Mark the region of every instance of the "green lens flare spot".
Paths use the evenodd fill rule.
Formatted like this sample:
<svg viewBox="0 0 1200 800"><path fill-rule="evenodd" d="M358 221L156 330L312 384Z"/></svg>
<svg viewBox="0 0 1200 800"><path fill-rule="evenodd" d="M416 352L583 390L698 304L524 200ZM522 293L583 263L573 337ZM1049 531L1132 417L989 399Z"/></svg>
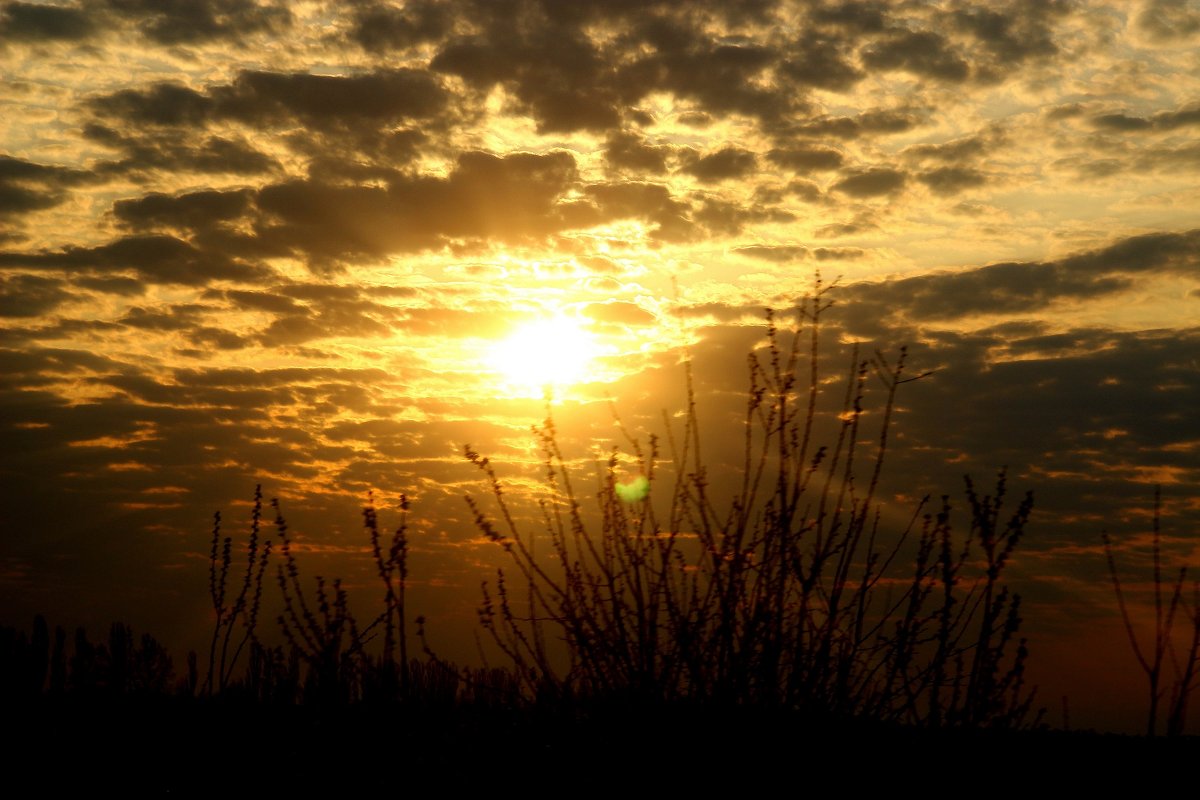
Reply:
<svg viewBox="0 0 1200 800"><path fill-rule="evenodd" d="M627 483L619 483L615 485L615 490L618 496L626 503L634 503L645 499L648 495L650 487L648 479L644 476L639 476Z"/></svg>

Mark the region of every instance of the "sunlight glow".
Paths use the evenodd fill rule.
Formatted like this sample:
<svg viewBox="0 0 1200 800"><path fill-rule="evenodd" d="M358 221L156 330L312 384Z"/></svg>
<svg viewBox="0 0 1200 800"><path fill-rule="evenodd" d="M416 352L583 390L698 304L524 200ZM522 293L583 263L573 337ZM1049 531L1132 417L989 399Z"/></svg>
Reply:
<svg viewBox="0 0 1200 800"><path fill-rule="evenodd" d="M533 396L540 395L547 387L560 389L593 379L591 373L592 361L603 352L594 336L579 320L561 315L528 323L519 328L509 337L491 347L487 355L488 366L500 374L510 390Z"/></svg>

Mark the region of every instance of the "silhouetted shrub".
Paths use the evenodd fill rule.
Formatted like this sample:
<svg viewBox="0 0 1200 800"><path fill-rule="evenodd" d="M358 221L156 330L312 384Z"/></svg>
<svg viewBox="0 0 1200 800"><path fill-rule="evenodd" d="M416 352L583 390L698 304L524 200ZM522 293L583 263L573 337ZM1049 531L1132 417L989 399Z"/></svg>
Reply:
<svg viewBox="0 0 1200 800"><path fill-rule="evenodd" d="M683 431L666 430L671 457L663 459L657 436L644 442L625 431L633 468L644 482L634 491L620 485L617 447L603 465L594 510L585 508L550 416L535 431L543 453L548 498L540 501L543 524L537 533L519 529L514 509L490 461L467 446L466 458L483 472L497 508L494 519L468 496L478 529L505 551L517 578L500 569L494 586L485 585L480 622L511 664L525 697L621 700L644 706L676 702L787 708L936 727L1016 727L1031 724L1032 693L1024 686L1025 641L1019 637L1021 600L1004 585L1001 575L1029 520L1031 494L1005 517L1006 478L1001 471L994 495L980 496L968 478L969 529L956 535L947 498L932 510L926 497L901 531L885 531L877 496L897 393L907 381L906 355L860 357L856 345L840 408L823 409L827 390L820 353L820 317L829 304L821 289L802 303L787 342L770 312L764 351L749 356L750 382L744 420L744 461L739 474L722 478L736 487L729 505L719 508L712 475L701 454L703 437L689 365ZM875 432L866 431L866 385L873 375L883 385ZM840 420L829 443L817 444L818 414Z"/></svg>

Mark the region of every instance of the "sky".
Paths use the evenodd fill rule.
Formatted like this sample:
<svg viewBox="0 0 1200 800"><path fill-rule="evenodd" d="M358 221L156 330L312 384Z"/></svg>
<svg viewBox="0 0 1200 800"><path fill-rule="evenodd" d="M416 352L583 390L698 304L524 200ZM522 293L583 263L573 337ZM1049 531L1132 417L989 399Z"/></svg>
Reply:
<svg viewBox="0 0 1200 800"><path fill-rule="evenodd" d="M360 510L372 490L384 525L396 525L401 492L411 501L413 594L449 653L463 640L494 552L461 497L488 494L463 445L490 456L516 499L538 493L538 450L529 428L544 418L547 382L563 449L589 486L592 458L623 441L612 414L641 438L664 428L686 401L682 363L690 358L711 472L737 477L750 351L763 341L765 308L787 311L819 281L833 304L823 318L822 361L833 397L854 342L864 354L907 347L910 374L932 373L901 388L881 498L900 517L927 493L961 503L964 474L989 487L1003 466L1013 498L1032 489L1037 506L1008 576L1022 593L1032 668L1056 723L1060 695L1069 694L1074 723L1137 729L1145 702L1108 579L1101 534L1111 533L1142 634L1156 485L1169 564L1200 563L1200 3L1191 0L958 2L425 0L410 3L87 0L78 3L0 2L0 593L5 623L26 626L34 613L100 630L117 618L170 642L201 642L212 624L206 584L213 511L223 511L227 533L244 536L255 484L282 503L306 574L341 575L364 606L375 598Z"/></svg>

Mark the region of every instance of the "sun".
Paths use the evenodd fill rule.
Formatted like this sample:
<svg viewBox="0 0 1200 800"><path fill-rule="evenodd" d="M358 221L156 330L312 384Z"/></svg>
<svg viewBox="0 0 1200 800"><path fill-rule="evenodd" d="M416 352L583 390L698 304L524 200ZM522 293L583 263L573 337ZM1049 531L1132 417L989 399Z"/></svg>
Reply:
<svg viewBox="0 0 1200 800"><path fill-rule="evenodd" d="M561 314L522 325L507 338L491 346L487 354L488 367L500 375L510 391L533 396L541 395L546 388L561 389L590 380L594 359L603 352L595 337L580 320Z"/></svg>

